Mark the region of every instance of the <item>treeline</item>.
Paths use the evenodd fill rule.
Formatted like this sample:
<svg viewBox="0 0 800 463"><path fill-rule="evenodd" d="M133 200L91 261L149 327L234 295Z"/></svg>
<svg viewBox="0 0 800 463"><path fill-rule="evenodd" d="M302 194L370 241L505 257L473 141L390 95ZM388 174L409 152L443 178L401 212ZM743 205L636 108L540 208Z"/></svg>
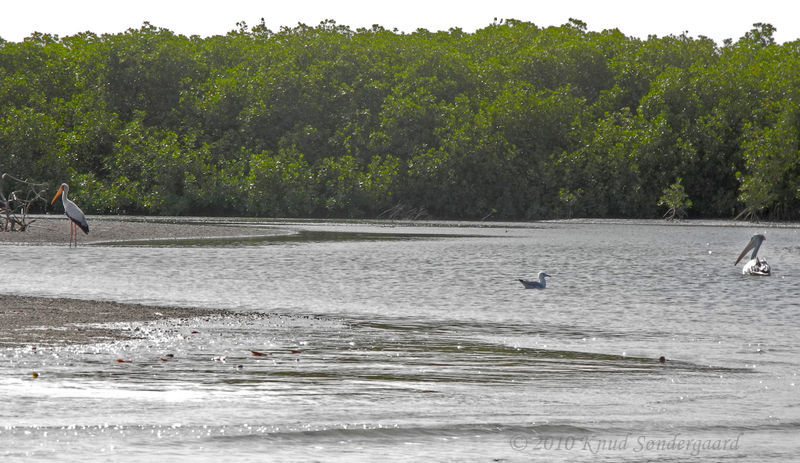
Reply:
<svg viewBox="0 0 800 463"><path fill-rule="evenodd" d="M382 215L474 219L534 219L568 217L659 217L668 209L686 211L693 217L757 217L788 220L800 218L800 41L775 44L772 25L758 23L738 40L718 44L705 37L672 36L639 40L615 30L592 32L578 19L559 27L540 28L531 23L509 19L469 34L462 31L398 33L378 27L354 30L331 21L271 31L262 23L251 28L242 23L226 36L186 37L149 24L117 34L85 33L62 38L37 32L21 42L0 41L0 171L57 186L63 181L70 183L70 192L87 213L312 217L377 217Z"/></svg>

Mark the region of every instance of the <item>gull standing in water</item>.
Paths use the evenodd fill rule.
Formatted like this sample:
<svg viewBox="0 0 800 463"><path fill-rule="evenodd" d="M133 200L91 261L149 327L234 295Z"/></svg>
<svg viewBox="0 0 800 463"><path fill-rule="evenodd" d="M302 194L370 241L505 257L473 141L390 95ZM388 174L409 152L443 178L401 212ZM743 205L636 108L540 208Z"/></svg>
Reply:
<svg viewBox="0 0 800 463"><path fill-rule="evenodd" d="M765 238L764 234L754 234L751 238L748 244L741 253L734 264L735 266L742 260L746 253L752 249L750 260L743 266L742 271L743 275L766 276L771 276L771 268L766 259L757 257L758 252Z"/></svg>
<svg viewBox="0 0 800 463"><path fill-rule="evenodd" d="M69 186L63 182L59 189L51 201L51 206L60 195L61 196L65 214L70 220L70 247L74 241L76 248L77 246L77 228L80 227L86 235L89 231L89 226L85 216L81 209L72 201L68 199Z"/></svg>
<svg viewBox="0 0 800 463"><path fill-rule="evenodd" d="M538 281L532 281L520 279L517 281L521 282L526 289L546 289L546 282L545 277L551 277L544 272L538 272Z"/></svg>

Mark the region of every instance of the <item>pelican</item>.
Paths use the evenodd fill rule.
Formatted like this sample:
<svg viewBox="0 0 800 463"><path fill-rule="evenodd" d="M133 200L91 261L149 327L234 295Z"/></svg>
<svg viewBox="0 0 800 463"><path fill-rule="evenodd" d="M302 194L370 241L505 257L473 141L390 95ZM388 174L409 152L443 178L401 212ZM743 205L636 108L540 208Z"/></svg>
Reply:
<svg viewBox="0 0 800 463"><path fill-rule="evenodd" d="M538 281L532 281L520 279L517 281L521 282L526 289L546 289L546 282L545 277L550 277L550 275L543 272L538 272Z"/></svg>
<svg viewBox="0 0 800 463"><path fill-rule="evenodd" d="M744 275L767 276L771 276L771 269L765 258L758 258L757 255L761 245L765 240L765 236L761 234L754 234L751 238L748 244L741 253L734 264L737 265L742 259L748 251L752 249L750 260L743 266L742 271Z"/></svg>
<svg viewBox="0 0 800 463"><path fill-rule="evenodd" d="M89 226L84 214L80 208L72 201L68 199L69 186L63 182L59 189L51 201L51 206L60 195L61 196L65 214L70 220L70 247L74 241L76 248L77 246L77 228L80 227L86 235L89 231Z"/></svg>

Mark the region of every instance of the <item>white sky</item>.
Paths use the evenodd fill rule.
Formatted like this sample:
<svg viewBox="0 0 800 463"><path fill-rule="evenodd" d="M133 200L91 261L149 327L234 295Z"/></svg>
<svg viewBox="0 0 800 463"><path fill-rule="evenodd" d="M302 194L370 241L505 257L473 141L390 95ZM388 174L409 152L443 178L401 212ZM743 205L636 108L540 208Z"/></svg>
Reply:
<svg viewBox="0 0 800 463"><path fill-rule="evenodd" d="M496 18L512 18L532 22L541 27L565 24L571 16L586 22L589 30L620 29L625 35L645 38L651 34L662 36L686 32L693 37L703 35L712 38L720 45L725 38L739 39L756 22L766 22L776 27L775 39L780 43L800 39L800 0L542 0L399 0L391 2L376 0L130 0L6 0L0 8L0 38L17 43L37 31L63 37L88 30L97 34L123 32L130 28L138 28L146 21L179 34L207 36L224 34L236 28L236 22L244 21L250 26L258 24L262 16L270 30L276 31L282 26L294 26L301 22L313 27L326 18L353 29L377 25L410 33L421 27L433 31L459 27L468 32L488 26Z"/></svg>

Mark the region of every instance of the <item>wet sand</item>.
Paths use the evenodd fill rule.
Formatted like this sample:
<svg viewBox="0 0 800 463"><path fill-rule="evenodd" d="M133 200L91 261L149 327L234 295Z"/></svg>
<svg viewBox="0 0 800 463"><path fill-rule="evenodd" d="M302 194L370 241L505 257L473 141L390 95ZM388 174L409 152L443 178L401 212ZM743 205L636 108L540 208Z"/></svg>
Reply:
<svg viewBox="0 0 800 463"><path fill-rule="evenodd" d="M156 307L134 304L54 298L0 295L0 347L14 347L28 345L56 345L85 344L110 340L137 338L136 323L159 320L199 318L229 314L225 311L190 308ZM118 327L99 327L90 325L101 323L123 323Z"/></svg>
<svg viewBox="0 0 800 463"><path fill-rule="evenodd" d="M239 223L205 222L190 219L140 218L91 217L88 218L90 229L89 235L78 230L78 245L89 244L117 243L131 241L204 239L212 238L270 236L281 233L276 230L263 227L254 227ZM28 230L21 232L0 232L0 244L68 244L70 227L69 220L63 215L41 215L30 217Z"/></svg>
<svg viewBox="0 0 800 463"><path fill-rule="evenodd" d="M115 339L136 338L135 323L149 321L213 316L227 313L223 311L204 310L195 308L173 308L83 300L18 296L0 294L0 347L8 347L30 345L56 345L83 344ZM131 240L172 240L263 236L277 234L275 230L231 224L193 222L188 220L110 218L89 217L91 232L87 235L79 231L78 246L96 244L125 242ZM67 245L69 233L69 222L63 215L35 216L26 232L0 232L0 256L3 245ZM120 322L132 324L115 328L95 327L90 324Z"/></svg>

